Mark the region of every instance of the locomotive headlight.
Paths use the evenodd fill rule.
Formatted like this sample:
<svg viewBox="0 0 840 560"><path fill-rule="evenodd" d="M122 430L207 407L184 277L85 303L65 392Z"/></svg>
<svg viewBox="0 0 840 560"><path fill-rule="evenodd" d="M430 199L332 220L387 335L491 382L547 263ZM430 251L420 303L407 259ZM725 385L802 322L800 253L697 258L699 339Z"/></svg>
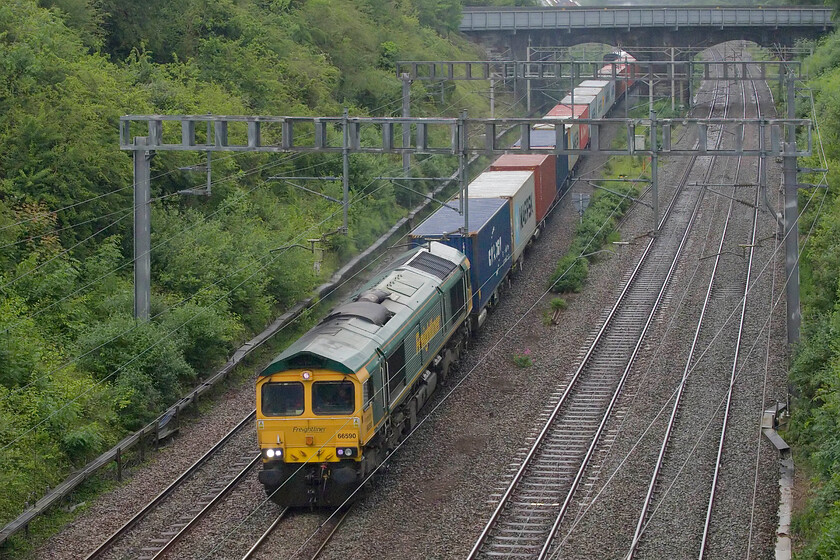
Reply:
<svg viewBox="0 0 840 560"><path fill-rule="evenodd" d="M338 448L337 451L337 455L339 456L343 456L344 454L344 449Z"/></svg>
<svg viewBox="0 0 840 560"><path fill-rule="evenodd" d="M352 448L348 448L344 449L344 456L346 457L350 457L353 455L354 449Z"/></svg>
<svg viewBox="0 0 840 560"><path fill-rule="evenodd" d="M275 458L281 458L282 456L282 449L272 449L270 448L265 450L265 453L266 457L270 459Z"/></svg>

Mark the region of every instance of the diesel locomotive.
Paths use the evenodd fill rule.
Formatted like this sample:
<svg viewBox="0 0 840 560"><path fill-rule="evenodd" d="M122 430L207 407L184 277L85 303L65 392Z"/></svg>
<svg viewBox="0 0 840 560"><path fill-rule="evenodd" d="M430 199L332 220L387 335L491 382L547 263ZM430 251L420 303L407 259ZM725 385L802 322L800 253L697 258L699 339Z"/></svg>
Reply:
<svg viewBox="0 0 840 560"><path fill-rule="evenodd" d="M409 251L352 298L334 309L324 320L285 350L262 372L257 383L257 435L264 463L258 477L272 501L285 506L337 506L343 503L416 425L417 413L449 371L450 364L457 359L467 339L467 320L472 310L472 290L469 274L469 262L459 250L435 242Z"/></svg>

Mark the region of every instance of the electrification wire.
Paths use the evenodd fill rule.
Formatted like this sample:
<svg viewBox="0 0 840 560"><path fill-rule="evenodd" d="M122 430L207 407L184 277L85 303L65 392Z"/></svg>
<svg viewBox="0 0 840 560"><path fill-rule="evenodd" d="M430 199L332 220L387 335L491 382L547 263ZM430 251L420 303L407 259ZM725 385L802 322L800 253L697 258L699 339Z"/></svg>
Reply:
<svg viewBox="0 0 840 560"><path fill-rule="evenodd" d="M88 220L71 225L49 231L49 232L33 236L28 236L20 240L2 245L0 245L0 249L3 249L15 246L21 244L29 243L35 240L41 239L58 234L64 231L77 228L87 224L111 217L120 214L127 214L133 211L122 209L89 219Z"/></svg>
<svg viewBox="0 0 840 560"><path fill-rule="evenodd" d="M6 282L0 285L0 291L14 284L20 280L36 272L57 259L67 254L77 247L99 235L101 233L119 223L132 214L128 212L116 220L101 228L92 234L64 250L59 252L50 258L25 272Z"/></svg>
<svg viewBox="0 0 840 560"><path fill-rule="evenodd" d="M5 283L0 286L1 290L15 283L21 279L39 270L51 262L69 253L74 249L88 241L95 238L101 233L120 222L130 215L138 207L136 206L124 214L118 219L103 227L97 231L66 249L61 251L35 267ZM279 165L285 162L278 162L274 164L261 166L249 173L254 173L266 167ZM160 197L154 200L159 200L178 195L174 193ZM228 178L218 181L218 183L231 179L238 178L240 175L232 175Z"/></svg>
<svg viewBox="0 0 840 560"><path fill-rule="evenodd" d="M65 369L74 363L114 341L132 332L140 327L140 323L135 323L132 327L114 336L88 351L69 360L56 369L43 376L38 376L25 385L13 389L4 397L2 402L27 389L39 382L43 377L47 377ZM204 222L198 222L168 238L156 244L151 250L155 249L201 225L209 218L225 209L233 203L243 198L264 184L264 182L256 185L233 200L229 199L213 213L203 216ZM52 307L119 270L130 265L134 261L129 261L103 275L67 296L57 301L2 331L2 334ZM203 288L191 296L163 309L149 320L155 319L181 304L189 301L204 291L220 283L224 280L250 267L247 265L218 279L212 284ZM256 262L264 260L265 256Z"/></svg>
<svg viewBox="0 0 840 560"><path fill-rule="evenodd" d="M0 334L3 334L22 324L27 319L31 319L93 286L105 278L126 267L133 263L135 259L130 259L121 265L114 268L72 292L31 314L25 318L18 322L5 328ZM211 213L203 216L204 221L229 207L232 203L237 202L264 184L264 182L253 187L247 191L239 194L224 201L217 210ZM159 242L150 248L150 252L197 227L203 223L198 222ZM269 168L288 163L288 160L272 163L261 166L257 169L247 172L243 175L232 175L224 179L225 181L243 177ZM129 216L133 210L128 210ZM219 179L219 184L223 181Z"/></svg>
<svg viewBox="0 0 840 560"><path fill-rule="evenodd" d="M432 416L442 404L448 400L451 396L463 383L495 350L501 343L508 339L510 334L516 327L565 276L574 267L574 261L552 284L490 348L462 378L423 419L419 421L416 428L406 436L404 440L397 445L394 452L408 440L426 420ZM203 559L210 558L214 552L236 532L258 511L271 500L271 495L259 504L235 527L228 531L216 545ZM600 227L580 252L578 258L582 258L588 248L595 240L604 228L611 224L614 215L619 210L620 202L604 220ZM345 502L349 501L364 484L389 460L386 459L376 467ZM288 477L281 486L287 482L309 462L311 458L299 466L298 471ZM555 205L549 209L546 217L560 206ZM384 384L376 394L385 389ZM493 278L488 278L484 284L488 282Z"/></svg>
<svg viewBox="0 0 840 560"><path fill-rule="evenodd" d="M62 411L82 397L114 376L128 366L164 341L169 337L213 306L221 301L268 266L264 265L248 276L226 293L222 295L208 305L202 307L201 311L193 315L177 327L169 331L162 337L143 350L137 353L131 358L90 387L49 414L0 449L0 453L10 447L38 428L51 418ZM301 239L311 230L324 224L339 213L335 212L316 225L309 228L296 237L296 241ZM273 254L270 263L276 260L292 248L289 247L281 251Z"/></svg>
<svg viewBox="0 0 840 560"><path fill-rule="evenodd" d="M0 448L0 452L5 450L42 425L48 420L109 379L165 340L172 334L199 316L232 293L255 275L265 269L269 265L265 265L250 275L226 293L204 307L200 311L189 318L183 323L170 331L147 348L137 353L131 358L106 376L99 380L92 386L67 402L62 406L45 417L39 422L29 428L8 444ZM339 214L340 210L331 214L319 223L303 231L292 243L293 244L300 240L313 229L318 228ZM359 193L350 203L351 204L372 196L385 187L387 183L366 194ZM277 259L291 249L291 244L287 248L274 254L269 264ZM52 375L84 356L84 354L72 360L60 368L46 375ZM363 190L374 183L375 179L365 186ZM101 348L104 344L96 348Z"/></svg>
<svg viewBox="0 0 840 560"><path fill-rule="evenodd" d="M55 210L51 210L17 222L0 227L0 231L40 219L47 216L54 215L66 210L74 208L129 189L133 189L137 184L133 183L124 187L100 194L85 200L68 205ZM179 171L179 168L150 177L152 180L167 176ZM216 162L226 160L240 155L240 151L217 159Z"/></svg>
<svg viewBox="0 0 840 560"><path fill-rule="evenodd" d="M627 462L631 456L639 446L647 434L652 428L654 424L667 408L670 401L676 394L676 388L671 396L664 404L652 421L648 425L628 452L616 467L614 471L606 481L601 489L592 499L589 504L585 509L583 515L577 520L573 524L566 536L560 544L560 547L567 540L580 521L598 501L600 497ZM740 302L737 302L731 313L726 318L724 324L718 332L714 336L705 350L697 359L696 364L700 361L709 350L719 336L726 324L734 315ZM761 335L764 331L772 316L771 313L753 344L747 356L751 355L753 349L760 339ZM796 258L796 262L798 263L804 250L806 244L810 237L816 222L815 220L811 230L805 239L799 253ZM762 269L757 276L750 289L751 290L761 278L770 264L770 259ZM810 205L817 192L814 192L799 215L798 221ZM817 212L818 217L821 214L827 193L824 193L820 206ZM774 260L776 254L778 254L783 244L779 243L771 256ZM782 295L781 292L773 308L774 311L781 301ZM711 424L707 424L706 428L697 440L699 442ZM666 491L661 497L660 504L668 492ZM652 519L658 507L651 513L650 519ZM785 286L790 280L790 278L786 278ZM691 452L686 459L686 462L691 457ZM723 398L718 406L722 406L723 402ZM692 373L694 368L692 368L688 375ZM742 370L747 366L742 366Z"/></svg>

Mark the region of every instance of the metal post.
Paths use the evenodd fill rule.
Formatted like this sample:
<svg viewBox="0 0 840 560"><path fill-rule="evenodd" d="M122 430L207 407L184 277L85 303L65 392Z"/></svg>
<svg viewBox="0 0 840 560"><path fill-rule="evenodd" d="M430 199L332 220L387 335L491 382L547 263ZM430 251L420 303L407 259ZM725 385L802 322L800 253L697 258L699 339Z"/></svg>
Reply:
<svg viewBox="0 0 840 560"><path fill-rule="evenodd" d="M788 126L783 163L785 199L784 219L786 287L787 307L787 331L789 344L799 341L801 316L800 309L799 275L798 257L799 253L798 240L798 188L796 146L796 133L793 125ZM790 71L786 70L787 78L787 116L791 119L795 119L795 75Z"/></svg>
<svg viewBox="0 0 840 560"><path fill-rule="evenodd" d="M624 104L625 106L625 118L629 118L629 112L631 101L631 90L630 86L629 81L625 80ZM629 75L630 70L627 64L627 58L625 57L623 61L624 63L626 75L625 78ZM613 74L615 74L615 66L613 66Z"/></svg>
<svg viewBox="0 0 840 560"><path fill-rule="evenodd" d="M650 131L652 156L651 157L651 190L652 194L653 230L654 235L658 234L659 209L658 188L658 144L656 120L656 113L651 109L650 116L651 122Z"/></svg>
<svg viewBox="0 0 840 560"><path fill-rule="evenodd" d="M531 38L529 35L528 42L528 47L526 51L526 62L525 71L522 75L526 77L526 106L527 114L530 115L531 113L531 80L527 78L527 74L530 70L531 50Z"/></svg>
<svg viewBox="0 0 840 560"><path fill-rule="evenodd" d="M490 82L490 108L491 118L495 118L495 79L491 77Z"/></svg>
<svg viewBox="0 0 840 560"><path fill-rule="evenodd" d="M518 79L517 77L519 73L519 69L518 66L522 63L518 61L514 63L513 89L513 101L514 105L518 105L519 101L518 96Z"/></svg>
<svg viewBox="0 0 840 560"><path fill-rule="evenodd" d="M651 65L650 69L649 80L649 113L654 113L654 96L653 92L654 88L654 83L653 68Z"/></svg>
<svg viewBox="0 0 840 560"><path fill-rule="evenodd" d="M211 156L212 152L208 151L207 153L206 186L206 191L205 195L209 197L212 193L212 179Z"/></svg>
<svg viewBox="0 0 840 560"><path fill-rule="evenodd" d="M464 217L464 239L469 236L470 231L469 227L468 200L468 186L467 159L467 140L468 136L466 127L467 111L465 110L461 112L459 126L458 125L459 149L458 153L459 159L459 177L461 193L462 209Z"/></svg>
<svg viewBox="0 0 840 560"><path fill-rule="evenodd" d="M349 193L349 146L350 142L348 120L349 113L346 107L343 112L343 146L342 150L343 162L342 182L343 184L343 233L347 234L349 230L348 225Z"/></svg>
<svg viewBox="0 0 840 560"><path fill-rule="evenodd" d="M410 88L411 82L409 73L401 73L402 87L402 116L406 118L410 117ZM411 133L410 124L403 124L402 137L402 144L404 148L409 148L411 144ZM402 154L403 176L409 176L410 166L410 153L406 152Z"/></svg>
<svg viewBox="0 0 840 560"><path fill-rule="evenodd" d="M150 318L150 252L151 248L150 225L150 161L153 154L144 148L147 144L147 137L135 137L134 160L134 315L135 319L146 321Z"/></svg>
<svg viewBox="0 0 840 560"><path fill-rule="evenodd" d="M688 104L689 112L693 107L693 64L691 58L688 64L688 72L687 76L688 86Z"/></svg>
<svg viewBox="0 0 840 560"><path fill-rule="evenodd" d="M675 51L674 47L670 47L670 61L669 70L671 86L671 107L672 113L675 109L675 103L676 93L674 73Z"/></svg>

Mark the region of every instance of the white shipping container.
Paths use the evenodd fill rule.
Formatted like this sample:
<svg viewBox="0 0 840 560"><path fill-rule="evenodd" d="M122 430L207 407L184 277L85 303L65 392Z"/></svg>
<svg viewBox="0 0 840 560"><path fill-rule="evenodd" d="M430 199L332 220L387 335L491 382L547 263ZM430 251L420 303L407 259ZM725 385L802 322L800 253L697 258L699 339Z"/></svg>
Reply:
<svg viewBox="0 0 840 560"><path fill-rule="evenodd" d="M601 89L604 93L604 108L602 116L609 112L615 101L615 82L611 80L585 80L579 84L579 87L592 87Z"/></svg>
<svg viewBox="0 0 840 560"><path fill-rule="evenodd" d="M535 183L533 171L487 171L478 176L468 187L468 198L506 198L510 200L512 220L513 244L513 257L515 261L520 257L536 230Z"/></svg>
<svg viewBox="0 0 840 560"><path fill-rule="evenodd" d="M574 94L574 104L584 104L589 106L589 118L596 119L594 118L599 118L596 114L598 102L598 99L596 95L581 95L576 87ZM571 94L563 98L561 102L563 104L572 104L572 98Z"/></svg>
<svg viewBox="0 0 840 560"><path fill-rule="evenodd" d="M604 115L606 108L605 91L603 87L581 87L579 86L575 88L574 92L576 99L579 95L588 96L594 96L596 99L594 110L590 105L590 112L593 116L590 118L600 118Z"/></svg>
<svg viewBox="0 0 840 560"><path fill-rule="evenodd" d="M579 124L572 125L566 125L567 137L567 147L571 149L580 149L581 147L580 143L581 137ZM570 154L568 157L568 165L569 171L573 169L579 158L579 154Z"/></svg>

